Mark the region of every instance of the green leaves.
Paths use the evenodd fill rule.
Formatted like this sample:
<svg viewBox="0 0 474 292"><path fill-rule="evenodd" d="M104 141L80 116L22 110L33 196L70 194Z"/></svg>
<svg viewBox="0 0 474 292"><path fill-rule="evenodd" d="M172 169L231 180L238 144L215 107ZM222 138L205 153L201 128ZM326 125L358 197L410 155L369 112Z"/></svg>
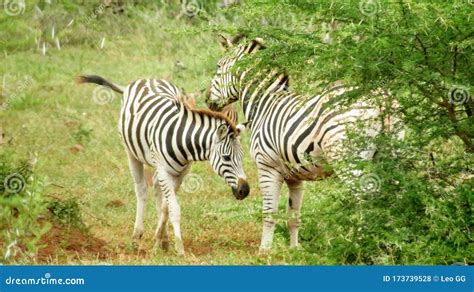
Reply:
<svg viewBox="0 0 474 292"><path fill-rule="evenodd" d="M3 153L0 157L0 181L1 185L0 194L0 263L8 263L12 262L19 263L26 263L31 261L36 255L38 241L48 230L51 225L38 219L45 213L45 205L43 196L44 192L44 186L42 181L37 179L32 173L26 162L18 163L18 166L13 165L12 159Z"/></svg>

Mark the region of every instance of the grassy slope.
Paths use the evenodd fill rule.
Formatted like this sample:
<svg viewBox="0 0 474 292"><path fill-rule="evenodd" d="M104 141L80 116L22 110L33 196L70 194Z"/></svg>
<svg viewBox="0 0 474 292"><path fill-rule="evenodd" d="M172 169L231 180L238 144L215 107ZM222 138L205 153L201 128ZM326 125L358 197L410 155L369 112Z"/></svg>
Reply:
<svg viewBox="0 0 474 292"><path fill-rule="evenodd" d="M27 24L26 15L3 20L2 26L11 29L12 37L18 44L18 49L11 49L11 42L6 42L0 68L0 75L6 79L6 91L10 92L20 85L24 75L32 76L34 83L11 101L7 110L1 113L1 126L11 143L2 146L3 150L13 149L20 158L36 152L38 156L37 174L47 177L50 184L48 191L55 196L65 198L75 197L80 201L86 223L94 235L105 240L113 252L105 262L119 264L300 264L320 262L315 256L304 252L287 251L288 241L283 219L276 233L276 250L272 255L256 257L260 236L260 195L256 179L256 168L247 153L245 167L252 189L250 197L242 202L236 202L222 179L216 176L206 162L196 163L191 171L202 178L202 188L194 193L179 192L179 199L182 210L182 226L187 256L182 258L174 256L173 252L164 253L153 248L152 236L156 225L156 214L151 190L146 215L146 233L137 246L131 240L135 208L135 200L131 178L128 171L127 160L116 130L120 103L118 95L110 104L97 105L92 98L94 85L77 86L72 80L79 74L97 74L121 84L139 78L150 77L169 78L189 92L204 88L212 75L216 61L221 53L213 33L192 33L176 34L166 29L182 26L184 30L193 28L182 21L148 17L116 23L125 19L112 16L92 24L96 27L111 29L107 33L84 29L86 25L77 20L72 27L61 31L72 15L68 13L56 28L64 37L62 49L58 51L50 40L48 53L44 57L32 41L37 34L47 38L52 23L32 23L33 33L15 33L9 21ZM78 260L59 254L51 263L93 263L104 262L91 255ZM70 148L81 141L85 149L73 154ZM116 208L107 206L111 200L122 200L124 205ZM105 47L100 50L99 45L102 35L106 35ZM185 65L185 69L179 69L174 64L179 60ZM91 129L90 134L77 134ZM287 199L282 197L282 210Z"/></svg>

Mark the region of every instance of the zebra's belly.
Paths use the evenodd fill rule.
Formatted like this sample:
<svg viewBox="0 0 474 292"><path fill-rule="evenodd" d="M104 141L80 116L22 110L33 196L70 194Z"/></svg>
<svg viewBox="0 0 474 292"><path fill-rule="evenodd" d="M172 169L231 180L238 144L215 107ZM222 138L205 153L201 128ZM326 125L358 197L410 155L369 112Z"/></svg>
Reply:
<svg viewBox="0 0 474 292"><path fill-rule="evenodd" d="M289 167L285 167L284 174L284 179L288 181L311 181L321 179L332 175L333 173L332 171L327 169L326 165L299 165L297 166Z"/></svg>
<svg viewBox="0 0 474 292"><path fill-rule="evenodd" d="M311 139L301 144L300 150L292 153L292 148L287 145L283 145L271 147L262 144L264 143L256 135L252 137L250 150L252 159L255 161L263 163L262 165L270 166L279 171L284 179L288 181L310 181L320 179L332 175L332 171L328 170L325 160L322 157L322 151L317 147L310 153L303 151L308 148L308 144L312 142ZM286 155L283 153L286 151Z"/></svg>
<svg viewBox="0 0 474 292"><path fill-rule="evenodd" d="M283 156L270 157L267 152L266 154L256 151L256 157L255 161L260 162L267 167L271 166L280 172L284 180L289 181L311 181L321 179L332 175L333 171L328 167L327 163L323 162L322 160L318 160L317 163L306 161L302 159L299 161L305 161L302 163L296 163L295 161L289 162Z"/></svg>
<svg viewBox="0 0 474 292"><path fill-rule="evenodd" d="M127 121L123 124L120 123L119 128L119 132L124 146L127 151L137 160L146 165L154 167L156 166L153 159L153 152L151 143L151 139L147 137L148 131L145 126L138 126L134 119L132 119Z"/></svg>

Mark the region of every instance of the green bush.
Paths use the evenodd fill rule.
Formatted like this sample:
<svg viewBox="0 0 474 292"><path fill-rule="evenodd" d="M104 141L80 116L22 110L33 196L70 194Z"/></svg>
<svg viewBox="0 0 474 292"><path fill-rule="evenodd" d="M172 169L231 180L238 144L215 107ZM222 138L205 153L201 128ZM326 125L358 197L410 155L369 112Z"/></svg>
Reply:
<svg viewBox="0 0 474 292"><path fill-rule="evenodd" d="M21 162L16 165L12 163L6 154L1 154L0 159L0 241L1 257L0 262L28 263L32 261L36 254L38 246L37 244L42 235L50 228L50 224L40 218L45 215L44 188L43 182L34 175L29 167L27 162Z"/></svg>
<svg viewBox="0 0 474 292"><path fill-rule="evenodd" d="M50 212L55 220L56 220L68 227L74 227L85 228L85 225L83 221L79 203L78 203L77 199L73 198L68 198L70 199L60 200L58 199L47 202L47 208Z"/></svg>
<svg viewBox="0 0 474 292"><path fill-rule="evenodd" d="M351 189L340 187L348 184L337 180L333 181L335 187L314 188L306 197L306 204L303 210L303 227L301 235L304 248L311 253L324 255L325 262L335 264L451 264L457 262L473 264L474 247L472 235L474 199L472 191L474 184L472 173L466 171L470 165L467 155L450 157L454 153L438 153L438 159L430 160L430 152L421 152L419 148L407 147L412 138L408 137L403 143L380 139L376 143L380 146L374 161L358 161L352 151L338 167L346 167L348 161L352 161L357 169L362 170L362 175L352 178L355 187ZM397 143L397 154L393 153L393 148ZM450 165L450 170L446 171L446 165ZM463 148L458 140L458 148Z"/></svg>

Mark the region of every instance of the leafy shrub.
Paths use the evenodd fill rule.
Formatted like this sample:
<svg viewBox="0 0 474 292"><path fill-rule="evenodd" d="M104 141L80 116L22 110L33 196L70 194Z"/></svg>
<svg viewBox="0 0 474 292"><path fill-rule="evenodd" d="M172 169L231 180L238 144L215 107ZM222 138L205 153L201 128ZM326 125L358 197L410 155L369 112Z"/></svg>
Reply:
<svg viewBox="0 0 474 292"><path fill-rule="evenodd" d="M67 226L68 227L75 227L84 228L85 226L84 222L83 222L79 203L78 203L77 199L73 198L62 200L56 199L51 201L47 203L47 208L51 213L54 219Z"/></svg>
<svg viewBox="0 0 474 292"><path fill-rule="evenodd" d="M46 222L38 219L45 213L44 192L44 183L34 175L29 168L27 162L18 163L19 167L9 162L6 154L1 154L0 159L0 247L2 252L0 262L10 263L8 262L26 263L31 261L34 257L37 251L37 242L45 232L49 229L50 225Z"/></svg>
<svg viewBox="0 0 474 292"><path fill-rule="evenodd" d="M408 147L410 138L399 146L397 154L393 154L393 142L378 141L379 148L376 158L372 161L365 162L357 161L353 154L349 155L339 167L346 166L348 161L352 161L362 172L362 176L353 178L357 189L340 188L346 184L336 180L339 189L330 188L316 189L306 196L307 201L303 211L304 228L301 233L304 247L311 253L324 254L328 263L339 264L451 264L456 262L473 263L474 248L472 235L474 199L472 192L474 185L472 174L466 171L470 166L466 155L441 156L433 162L428 152L422 152L417 148ZM449 171L444 170L447 164L452 165ZM462 149L461 141L458 146ZM392 146L383 148L388 144Z"/></svg>

